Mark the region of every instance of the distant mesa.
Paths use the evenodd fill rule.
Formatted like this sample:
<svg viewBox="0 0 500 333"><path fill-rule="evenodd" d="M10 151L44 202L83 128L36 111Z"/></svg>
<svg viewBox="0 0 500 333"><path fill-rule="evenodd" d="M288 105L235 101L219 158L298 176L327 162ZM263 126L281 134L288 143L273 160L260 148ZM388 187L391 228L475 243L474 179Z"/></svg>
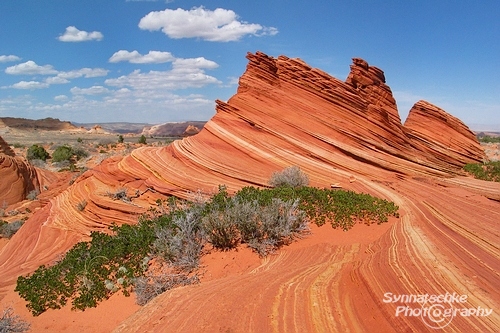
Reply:
<svg viewBox="0 0 500 333"><path fill-rule="evenodd" d="M24 130L46 130L50 131L65 130L75 130L78 128L69 121L61 121L56 118L47 118L36 120L22 118L6 117L0 117L0 128L2 124L7 127L19 129Z"/></svg>

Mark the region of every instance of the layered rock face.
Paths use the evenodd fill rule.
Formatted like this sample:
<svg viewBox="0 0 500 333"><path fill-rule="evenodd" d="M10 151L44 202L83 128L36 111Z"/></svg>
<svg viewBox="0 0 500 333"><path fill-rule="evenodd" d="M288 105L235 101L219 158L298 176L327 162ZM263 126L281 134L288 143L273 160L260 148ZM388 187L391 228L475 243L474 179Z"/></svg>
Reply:
<svg viewBox="0 0 500 333"><path fill-rule="evenodd" d="M477 144L477 140L475 134L457 118L447 113L443 110L425 101L418 101L411 109L404 125L406 129L406 133L420 150L456 166L460 167L468 163L479 162L479 158L485 159L484 151L481 146Z"/></svg>
<svg viewBox="0 0 500 333"><path fill-rule="evenodd" d="M237 93L226 102L217 101L216 114L199 133L161 148L146 147L135 150L128 156L111 158L80 176L70 188L53 199L20 230L0 253L0 287L11 284L19 274L25 274L52 260L94 230L103 230L112 223L136 223L138 215L155 204L156 199L172 195L188 199L197 189L211 194L223 183L231 192L248 185L266 186L271 173L296 164L309 175L311 185L321 187L336 183L347 189L369 193L395 201L401 208L401 218L376 232L369 228L356 238L336 238L343 246L322 239L317 246L286 250L284 255L265 262L259 269L221 282L213 282L195 291L185 288L161 297L121 327L123 331L164 331L166 327L178 327L179 331L222 330L284 332L322 327L327 331L362 331L377 327L382 331L420 331L426 328L422 321L394 316L395 305L380 306L385 292L408 294L457 292L470 294L473 304L495 307L500 296L495 284L500 269L498 248L490 245L500 242L494 221L500 220L498 203L482 196L500 194L499 185L459 176L464 163L482 161L485 156L476 139L463 123L432 104L422 101L415 104L404 127L401 123L394 98L382 71L361 59L355 59L345 83L301 61L283 56L276 58L258 52L247 56L249 63L239 82ZM484 331L500 323L498 314L485 323L472 318L456 319L455 331L480 327ZM200 304L206 304L208 296L213 304L245 300L254 304L248 307L234 306L229 312L222 305L211 309L195 308ZM203 318L203 325L190 316L181 316L174 310L189 303L192 313ZM269 302L259 303L244 286L255 289L260 285ZM113 199L109 194L124 188L134 199L128 202ZM218 323L229 322L230 328L207 324L216 317ZM82 212L76 206L83 200L88 203ZM165 316L166 310L178 315ZM236 322L228 316L245 320ZM148 323L158 323L153 329Z"/></svg>
<svg viewBox="0 0 500 333"><path fill-rule="evenodd" d="M40 188L40 183L36 169L23 158L16 157L14 152L6 142L0 137L0 205L5 206L24 200L29 192L38 188Z"/></svg>

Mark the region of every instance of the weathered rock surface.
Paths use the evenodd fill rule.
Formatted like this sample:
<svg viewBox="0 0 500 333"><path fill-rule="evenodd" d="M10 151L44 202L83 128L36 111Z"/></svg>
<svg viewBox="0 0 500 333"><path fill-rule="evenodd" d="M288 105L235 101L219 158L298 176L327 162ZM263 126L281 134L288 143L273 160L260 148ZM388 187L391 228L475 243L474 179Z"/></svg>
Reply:
<svg viewBox="0 0 500 333"><path fill-rule="evenodd" d="M210 331L253 332L328 331L422 331L427 327L419 317L395 317L396 303L383 304L384 293L403 294L433 294L456 293L469 295L468 307L499 308L500 292L497 285L500 268L500 238L496 221L500 221L500 203L485 198L500 193L500 185L463 177L460 167L467 162L481 161L485 156L474 136L462 122L429 103L422 101L415 104L404 126L400 120L394 98L381 70L355 58L346 82L337 79L296 59L281 56L277 59L258 52L247 56L249 63L240 81L237 93L226 102L217 101L216 114L199 133L161 148L146 147L134 150L129 156L111 158L80 176L70 188L53 199L22 228L0 252L0 289L12 283L18 275L29 273L41 264L49 263L79 240L86 238L91 230L102 230L112 223L135 223L138 215L154 205L156 199L171 195L188 199L193 191L214 192L221 183L234 191L246 185L265 186L272 172L296 164L309 175L311 186L327 187L338 182L343 188L369 193L395 201L401 208L401 218L382 226L372 226L357 234L343 233L331 238L320 236L329 232L318 228L307 242L285 249L276 256L264 260L258 269L164 294L122 324L116 331L164 331L174 327L177 332ZM489 318L457 317L448 327L453 331L493 331L500 326L500 315L494 312ZM109 194L122 188L135 197L131 202L113 200ZM86 209L78 211L77 203L87 200Z"/></svg>
<svg viewBox="0 0 500 333"><path fill-rule="evenodd" d="M447 113L443 110L425 101L418 101L411 109L405 123L406 132L418 148L432 156L445 160L449 163L460 167L468 163L480 162L479 158L486 158L483 148L477 144L477 140L475 134L461 121L457 118Z"/></svg>
<svg viewBox="0 0 500 333"><path fill-rule="evenodd" d="M56 173L41 169L35 167L24 158L16 155L7 142L0 136L0 208L5 210L5 207L25 200L31 191L36 191L39 193L47 191L46 195L50 195L54 196L60 192L62 187L68 187L63 184L57 184L58 181L68 178L61 173Z"/></svg>
<svg viewBox="0 0 500 333"><path fill-rule="evenodd" d="M13 157L15 156L15 153L6 141L1 137L0 138L0 154L4 154Z"/></svg>
<svg viewBox="0 0 500 333"><path fill-rule="evenodd" d="M24 159L19 157L16 157L14 152L3 138L0 137L0 204L4 207L17 202L24 200L29 192L41 187L36 169Z"/></svg>

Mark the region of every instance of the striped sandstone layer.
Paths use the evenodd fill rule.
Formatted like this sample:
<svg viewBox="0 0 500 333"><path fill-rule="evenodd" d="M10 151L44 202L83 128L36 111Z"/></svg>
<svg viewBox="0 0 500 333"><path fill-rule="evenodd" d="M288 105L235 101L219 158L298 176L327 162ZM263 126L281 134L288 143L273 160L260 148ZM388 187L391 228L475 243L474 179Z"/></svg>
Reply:
<svg viewBox="0 0 500 333"><path fill-rule="evenodd" d="M465 124L432 104L420 100L412 109L405 125L401 124L394 98L382 71L360 59L354 59L350 74L345 82L309 66L299 59L274 58L259 52L247 56L249 63L240 81L237 93L226 102L217 101L216 114L199 133L162 148L143 147L126 156L111 158L84 174L28 221L0 253L0 287L10 285L19 274L26 274L42 264L51 262L78 241L86 238L91 230L102 230L112 223L135 223L138 215L156 203L156 199L171 195L189 199L193 191L213 192L222 183L232 192L246 185L265 186L272 172L296 164L308 174L313 186L328 187L335 182L348 189L369 193L395 201L401 208L401 217L381 226L358 226L344 234L324 227L314 230L313 235L266 259L257 268L165 293L117 327L118 332L156 331L309 332L379 331L384 332L421 331L427 328L420 318L395 316L396 303L383 304L384 293L403 294L442 294L449 292L469 295L469 305L498 309L499 238L496 221L500 221L500 202L488 199L500 195L500 185L464 177L460 167L465 163L482 161L485 157L480 145ZM458 317L447 327L452 331L493 331L500 326L499 313L494 313L486 318ZM109 193L125 188L132 201L113 200ZM82 212L76 206L84 200L88 203Z"/></svg>

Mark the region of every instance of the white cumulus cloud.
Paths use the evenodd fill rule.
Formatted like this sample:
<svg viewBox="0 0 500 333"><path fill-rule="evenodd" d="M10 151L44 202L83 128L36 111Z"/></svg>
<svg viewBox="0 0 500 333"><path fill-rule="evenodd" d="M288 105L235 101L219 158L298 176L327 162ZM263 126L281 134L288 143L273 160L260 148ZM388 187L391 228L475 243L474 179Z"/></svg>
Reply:
<svg viewBox="0 0 500 333"><path fill-rule="evenodd" d="M99 41L103 39L103 33L96 31L91 32L83 31L78 29L74 26L68 26L65 31L62 35L58 37L58 40L64 42L81 42L95 40Z"/></svg>
<svg viewBox="0 0 500 333"><path fill-rule="evenodd" d="M53 77L50 77L45 80L46 83L51 85L54 84L65 84L70 82L70 81L64 78L57 76Z"/></svg>
<svg viewBox="0 0 500 333"><path fill-rule="evenodd" d="M20 57L13 55L0 55L0 63L5 62L9 62L20 61L21 59Z"/></svg>
<svg viewBox="0 0 500 333"><path fill-rule="evenodd" d="M222 84L219 80L212 76L206 74L204 69L213 69L218 67L218 64L202 57L196 58L190 58L186 59L173 57L172 70L164 71L151 71L143 74L140 70L136 70L129 74L112 79L107 79L104 83L110 86L121 87L130 87L136 90L148 90L152 91L159 90L171 90L193 88L199 88L209 84Z"/></svg>
<svg viewBox="0 0 500 333"><path fill-rule="evenodd" d="M83 68L81 69L64 72L59 72L57 76L61 78L68 79L73 79L82 77L89 78L100 77L105 76L108 74L109 70L104 69L100 68Z"/></svg>
<svg viewBox="0 0 500 333"><path fill-rule="evenodd" d="M97 95L110 93L108 89L102 86L93 86L89 88L82 88L74 87L70 89L70 92L75 95Z"/></svg>
<svg viewBox="0 0 500 333"><path fill-rule="evenodd" d="M119 77L115 79L106 79L105 84L118 87L130 87L137 90L171 90L193 88L199 88L209 84L220 84L221 82L214 77L207 75L202 71L193 72L188 74L175 72L176 71L152 71L145 73L141 73L140 70L136 70L128 75Z"/></svg>
<svg viewBox="0 0 500 333"><path fill-rule="evenodd" d="M58 95L54 97L54 100L57 101L64 101L68 100L68 96L64 95Z"/></svg>
<svg viewBox="0 0 500 333"><path fill-rule="evenodd" d="M5 68L5 73L13 75L47 75L56 74L59 72L50 65L46 65L42 66L38 65L33 61L30 61Z"/></svg>
<svg viewBox="0 0 500 333"><path fill-rule="evenodd" d="M26 89L24 90L30 89L28 90L41 89L48 88L49 86L49 84L41 82L33 81L23 81L16 83L9 87L16 89Z"/></svg>
<svg viewBox="0 0 500 333"><path fill-rule="evenodd" d="M197 58L189 58L185 59L179 58L174 61L173 62L173 66L174 70L182 69L197 70L204 68L209 69L214 69L220 66L216 62L209 60L208 60L203 57L199 57Z"/></svg>
<svg viewBox="0 0 500 333"><path fill-rule="evenodd" d="M114 53L109 60L109 62L114 63L125 61L132 63L142 64L151 63L163 63L172 61L176 58L169 52L153 51L149 51L149 53L145 55L141 55L138 51L135 50L131 52L125 50L121 50Z"/></svg>
<svg viewBox="0 0 500 333"><path fill-rule="evenodd" d="M236 41L247 35L261 36L264 35L274 35L278 33L277 29L273 27L265 27L259 24L254 24L238 20L238 16L234 11L220 8L218 8L213 11L201 7L195 7L190 10L186 10L179 8L175 10L169 9L162 11L155 11L151 12L142 18L139 23L139 28L144 30L155 31L160 30L170 37L175 39L186 38L200 38L209 41L223 42Z"/></svg>

